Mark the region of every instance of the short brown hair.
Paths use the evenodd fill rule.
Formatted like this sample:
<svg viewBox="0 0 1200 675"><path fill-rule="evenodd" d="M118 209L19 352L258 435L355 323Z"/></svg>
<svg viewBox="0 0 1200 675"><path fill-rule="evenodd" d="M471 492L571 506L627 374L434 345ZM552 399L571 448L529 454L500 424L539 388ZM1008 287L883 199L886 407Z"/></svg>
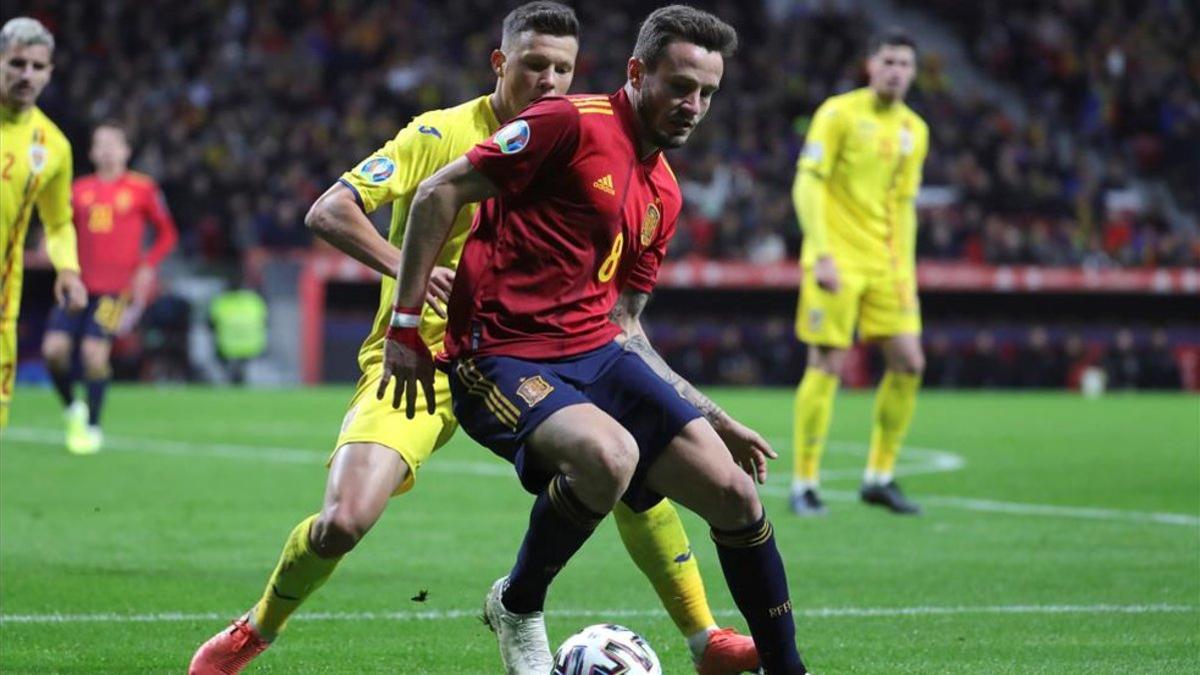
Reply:
<svg viewBox="0 0 1200 675"><path fill-rule="evenodd" d="M726 59L734 54L738 45L737 33L734 28L712 14L686 5L669 5L655 10L642 22L632 56L638 58L649 67L653 67L673 42L690 42L711 51L718 52Z"/></svg>
<svg viewBox="0 0 1200 675"><path fill-rule="evenodd" d="M107 128L120 132L126 143L130 143L130 135L127 126L122 122L114 118L107 118L102 120L93 127L93 134L98 130L102 128Z"/></svg>
<svg viewBox="0 0 1200 675"><path fill-rule="evenodd" d="M505 16L502 26L502 50L526 30L546 35L574 37L578 39L580 28L578 20L573 9L560 3L547 0L536 0L524 4L514 9Z"/></svg>
<svg viewBox="0 0 1200 675"><path fill-rule="evenodd" d="M872 36L869 42L869 48L868 55L873 56L881 49L886 46L905 46L911 48L915 54L917 50L916 42L906 30L898 26L891 26Z"/></svg>

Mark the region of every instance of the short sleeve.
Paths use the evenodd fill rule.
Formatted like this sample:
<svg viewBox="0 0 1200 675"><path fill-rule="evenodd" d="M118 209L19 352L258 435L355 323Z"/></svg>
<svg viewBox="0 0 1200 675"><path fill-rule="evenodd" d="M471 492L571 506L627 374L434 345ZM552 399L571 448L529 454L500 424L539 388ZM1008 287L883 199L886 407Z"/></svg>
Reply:
<svg viewBox="0 0 1200 675"><path fill-rule="evenodd" d="M447 162L436 164L437 158L444 154L443 141L441 137L419 131L420 125L414 120L381 148L361 161L357 166L341 176L338 181L353 191L360 205L366 213L371 213L379 207L415 190L422 179Z"/></svg>
<svg viewBox="0 0 1200 675"><path fill-rule="evenodd" d="M466 154L468 161L504 193L518 193L525 189L545 167L564 166L571 160L579 141L579 113L568 99L556 97L535 102L491 137L478 144Z"/></svg>
<svg viewBox="0 0 1200 675"><path fill-rule="evenodd" d="M815 113L812 124L806 137L804 146L800 156L799 167L801 171L807 170L813 172L822 178L827 178L831 173L841 145L845 123L845 114L829 102L825 102Z"/></svg>

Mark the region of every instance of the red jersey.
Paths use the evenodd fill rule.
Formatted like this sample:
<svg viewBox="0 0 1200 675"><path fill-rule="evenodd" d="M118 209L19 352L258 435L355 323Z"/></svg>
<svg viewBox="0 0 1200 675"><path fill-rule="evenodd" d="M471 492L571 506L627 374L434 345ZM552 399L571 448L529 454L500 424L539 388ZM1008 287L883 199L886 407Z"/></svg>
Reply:
<svg viewBox="0 0 1200 675"><path fill-rule="evenodd" d="M176 229L157 185L151 177L134 172L126 172L113 181L104 181L94 174L82 177L75 181L72 188L72 201L82 279L90 294L118 294L126 290L137 267L142 264L156 266L173 248L177 239ZM148 220L156 230L153 246L143 253L144 227Z"/></svg>
<svg viewBox="0 0 1200 675"><path fill-rule="evenodd" d="M498 187L501 195L482 203L461 257L450 302L445 356L499 354L534 360L559 358L592 350L612 341L621 330L608 318L623 287L645 292L652 290L683 202L677 182L660 150L643 159L638 157L635 113L623 89L613 94L542 98L465 155L472 165Z"/></svg>

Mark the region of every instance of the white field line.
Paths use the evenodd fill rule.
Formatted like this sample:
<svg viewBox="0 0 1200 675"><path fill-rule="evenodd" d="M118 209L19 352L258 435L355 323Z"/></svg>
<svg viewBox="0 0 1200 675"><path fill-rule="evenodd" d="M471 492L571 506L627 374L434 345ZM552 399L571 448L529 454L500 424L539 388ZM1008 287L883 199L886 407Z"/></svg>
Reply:
<svg viewBox="0 0 1200 675"><path fill-rule="evenodd" d="M1200 608L1190 605L1152 604L1132 605L1096 604L1092 605L1029 605L953 606L797 608L794 613L800 618L875 618L921 616L1071 614L1152 614L1197 613ZM0 614L0 624L142 623L218 621L231 619L234 613L205 612L201 613L172 612L133 614L103 612L87 614ZM419 611L317 612L296 614L291 621L443 621L479 617L480 609L468 609ZM551 609L546 613L553 617L578 618L657 618L667 616L662 609L611 609ZM738 616L736 609L714 610L718 616Z"/></svg>
<svg viewBox="0 0 1200 675"><path fill-rule="evenodd" d="M959 509L977 512L1118 522L1147 523L1193 527L1200 527L1200 517L1189 514L1011 502L951 496L921 495L920 502L930 506ZM105 450L127 451L172 456L200 456L230 459L305 464L322 463L327 452L286 447L195 442L119 436L105 436ZM509 477L513 475L511 467L497 461L475 461L441 458L427 464L422 470L449 474ZM924 448L906 448L906 453L916 456L918 464L902 474L943 472L961 469L965 464L959 456L948 451ZM62 446L62 431L40 428L12 427L4 430L2 438L53 446ZM822 496L838 501L854 501L858 495L851 491L823 489ZM763 493L775 496L787 496L788 489L777 483L761 487ZM833 442L830 449L841 453L856 445L845 442Z"/></svg>

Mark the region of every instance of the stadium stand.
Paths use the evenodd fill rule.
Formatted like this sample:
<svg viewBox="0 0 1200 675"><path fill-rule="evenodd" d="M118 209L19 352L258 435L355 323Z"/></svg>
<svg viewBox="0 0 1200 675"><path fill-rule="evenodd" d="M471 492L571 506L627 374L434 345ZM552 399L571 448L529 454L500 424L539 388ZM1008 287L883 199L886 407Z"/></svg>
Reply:
<svg viewBox="0 0 1200 675"><path fill-rule="evenodd" d="M1200 290L1200 202L1200 53L1195 43L1198 10L1187 2L958 2L922 0L919 4L958 34L982 70L1019 95L1022 114L961 90L940 70L938 54L927 52L912 104L929 122L933 135L921 203L922 284L926 291L975 294L954 302L988 303L992 293L1043 291L1048 279L1062 281L1056 292L1096 291L1192 297ZM315 248L301 220L309 204L339 173L376 148L417 112L466 99L492 86L485 59L493 44L494 2L446 0L434 14L426 3L154 2L77 3L40 0L5 4L5 16L28 12L45 22L60 40L55 79L41 106L75 139L83 139L96 121L114 116L128 124L137 147L133 166L160 179L183 240L177 267L190 274L223 273L256 256ZM699 382L788 384L803 366L785 298L795 289L794 262L801 243L789 192L795 164L812 111L823 98L861 83L861 50L873 27L866 12L845 2L720 2L701 2L738 26L744 47L730 64L721 100L693 142L673 156L688 206L670 257L682 266L663 282L673 291L688 287L689 265L709 265L713 275L759 270L738 286L775 294L769 316L745 317L732 324L698 312L680 324L661 301L654 310L671 319L652 325L667 357ZM1107 365L1112 384L1198 386L1196 318L1177 317L1178 300L1143 317L1107 313L1065 321L1043 316L1044 331L984 310L960 324L927 304L930 384L949 386L1064 386L1077 381L1080 363ZM608 91L622 83L624 47L642 3L621 0L578 7L586 31L574 91ZM1006 360L1023 350L1039 351L1054 377L1034 378L1013 374ZM672 348L689 331L703 336L704 348ZM76 141L77 167L86 167L86 144ZM327 353L319 336L302 353ZM330 328L305 315L306 326L322 334ZM308 360L311 382L328 375ZM371 282L356 271L342 282ZM860 380L871 376L866 355ZM1183 375L1166 374L1168 361Z"/></svg>

